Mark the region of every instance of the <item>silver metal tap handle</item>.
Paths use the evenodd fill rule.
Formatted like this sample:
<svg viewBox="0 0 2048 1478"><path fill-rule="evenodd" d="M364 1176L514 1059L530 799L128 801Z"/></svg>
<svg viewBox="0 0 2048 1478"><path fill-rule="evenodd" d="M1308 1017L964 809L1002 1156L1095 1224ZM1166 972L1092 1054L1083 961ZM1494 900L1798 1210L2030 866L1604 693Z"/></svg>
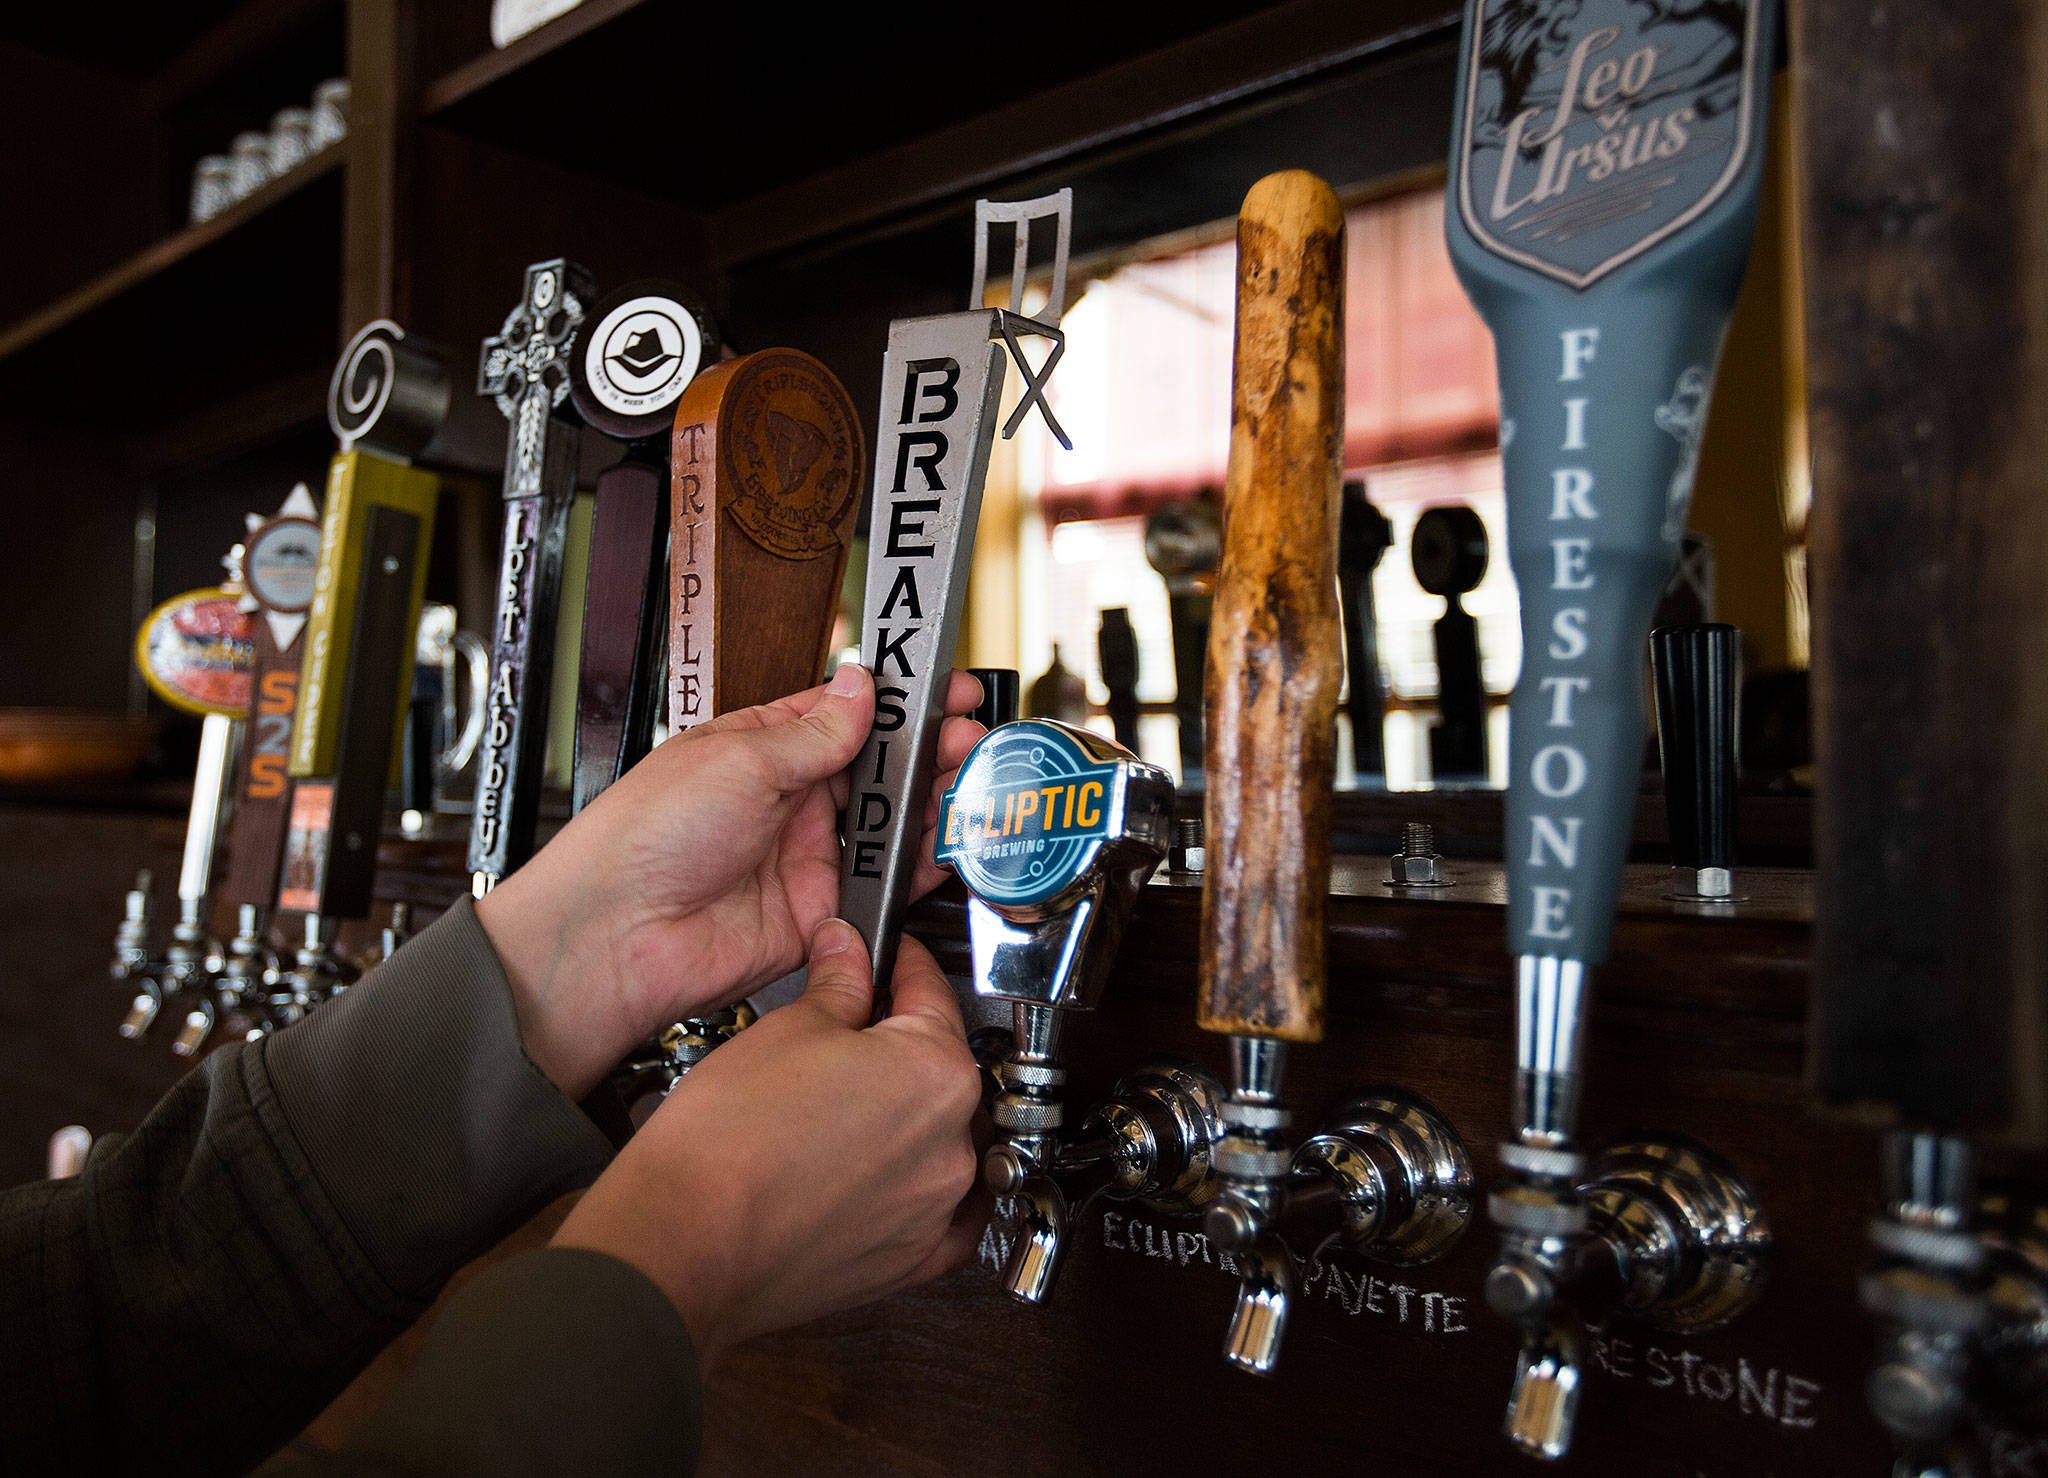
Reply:
<svg viewBox="0 0 2048 1478"><path fill-rule="evenodd" d="M1583 1373L1584 1331L1579 1319L1567 1309L1555 1306L1541 1322L1526 1327L1504 1424L1504 1432L1509 1441L1527 1455L1544 1460L1558 1460L1569 1450L1574 1432Z"/></svg>
<svg viewBox="0 0 2048 1478"><path fill-rule="evenodd" d="M223 816L227 784L231 774L241 721L220 714L207 714L203 722L178 887L180 903L204 905L211 888L214 857Z"/></svg>
<svg viewBox="0 0 2048 1478"><path fill-rule="evenodd" d="M147 969L151 958L150 937L153 921L152 889L154 880L152 870L143 869L138 872L133 886L125 896L123 919L118 929L110 972L117 981L133 980Z"/></svg>

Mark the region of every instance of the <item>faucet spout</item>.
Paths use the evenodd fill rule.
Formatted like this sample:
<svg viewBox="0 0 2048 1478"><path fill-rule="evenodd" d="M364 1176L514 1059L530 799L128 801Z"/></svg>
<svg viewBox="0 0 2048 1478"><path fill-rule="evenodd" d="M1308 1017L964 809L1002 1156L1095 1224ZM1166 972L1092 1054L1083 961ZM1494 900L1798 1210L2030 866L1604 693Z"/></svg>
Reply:
<svg viewBox="0 0 2048 1478"><path fill-rule="evenodd" d="M1296 1285L1293 1260L1281 1237L1270 1230L1257 1234L1247 1248L1233 1253L1241 1268L1237 1299L1224 1344L1224 1358L1232 1367L1257 1375L1271 1375L1279 1358Z"/></svg>
<svg viewBox="0 0 2048 1478"><path fill-rule="evenodd" d="M1022 1206L1018 1239L1002 1275L1002 1285L1006 1294L1022 1303L1035 1306L1043 1303L1050 1293L1064 1259L1069 1239L1070 1220L1066 1196L1055 1181L1043 1174L1025 1174L1009 1192ZM990 1152L992 1160L1004 1147L1000 1146ZM992 1180L1003 1172L991 1171Z"/></svg>
<svg viewBox="0 0 2048 1478"><path fill-rule="evenodd" d="M1541 1460L1554 1461L1567 1454L1573 1438L1582 1379L1585 1336L1581 1320L1565 1306L1554 1306L1537 1322L1526 1326L1504 1423L1504 1435L1519 1451Z"/></svg>

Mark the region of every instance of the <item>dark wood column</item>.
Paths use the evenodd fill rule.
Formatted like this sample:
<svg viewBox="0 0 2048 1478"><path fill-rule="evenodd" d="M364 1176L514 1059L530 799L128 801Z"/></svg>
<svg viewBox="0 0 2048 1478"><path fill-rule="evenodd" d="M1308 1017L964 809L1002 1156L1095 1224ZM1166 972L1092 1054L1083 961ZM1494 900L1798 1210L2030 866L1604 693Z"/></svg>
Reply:
<svg viewBox="0 0 2048 1478"><path fill-rule="evenodd" d="M1813 456L1814 736L1818 775L1814 1084L1822 1098L1933 1128L2048 1138L2048 488L2048 378L2042 329L2048 324L2048 175L2048 20L2031 0L1984 0L1964 7L1926 0L1872 7L1863 0L1808 0L1793 7L1805 210L1805 303Z"/></svg>

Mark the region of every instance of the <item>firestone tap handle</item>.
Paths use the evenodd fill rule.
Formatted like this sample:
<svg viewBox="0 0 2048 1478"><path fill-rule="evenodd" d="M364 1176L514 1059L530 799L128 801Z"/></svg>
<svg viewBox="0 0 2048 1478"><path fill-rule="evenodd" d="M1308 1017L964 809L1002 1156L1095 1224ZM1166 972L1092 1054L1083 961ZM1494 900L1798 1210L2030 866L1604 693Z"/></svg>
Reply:
<svg viewBox="0 0 2048 1478"><path fill-rule="evenodd" d="M1680 890L1692 896L1720 898L1732 893L1732 870L1735 864L1738 703L1740 676L1739 632L1729 624L1702 624L1657 629L1650 639L1673 868L1684 874Z"/></svg>

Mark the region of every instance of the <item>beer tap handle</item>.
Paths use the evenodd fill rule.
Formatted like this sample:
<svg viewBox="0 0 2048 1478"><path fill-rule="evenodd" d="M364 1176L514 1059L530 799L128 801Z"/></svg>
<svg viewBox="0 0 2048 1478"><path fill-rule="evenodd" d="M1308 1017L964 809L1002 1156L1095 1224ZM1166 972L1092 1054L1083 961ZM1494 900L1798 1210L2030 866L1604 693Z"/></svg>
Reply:
<svg viewBox="0 0 2048 1478"><path fill-rule="evenodd" d="M1205 869L1199 1024L1231 1038L1233 1089L1219 1113L1226 1130L1213 1159L1225 1189L1208 1216L1212 1234L1240 1259L1243 1276L1224 1356L1232 1365L1259 1374L1273 1369L1292 1299L1293 1268L1272 1224L1283 1206L1292 1157L1283 1138L1290 1118L1280 1096L1285 1044L1321 1039L1324 985L1324 911L1329 879L1335 722L1342 648L1335 562L1342 452L1344 219L1333 190L1312 174L1289 170L1255 183L1241 209L1231 451L1223 517L1223 551L1212 610L1205 690L1205 837L1212 865Z"/></svg>
<svg viewBox="0 0 2048 1478"><path fill-rule="evenodd" d="M1322 1030L1325 906L1331 857L1330 796L1341 646L1335 564L1342 439L1344 220L1331 187L1309 173L1288 170L1254 184L1241 211L1231 454L1224 510L1224 548L1212 610L1206 687L1205 834L1213 864L1205 874L1200 1024L1209 1031L1278 1042L1319 1040Z"/></svg>
<svg viewBox="0 0 2048 1478"><path fill-rule="evenodd" d="M405 901L397 901L392 904L388 922L381 932L379 961L388 960L409 940L412 934L411 904Z"/></svg>
<svg viewBox="0 0 2048 1478"><path fill-rule="evenodd" d="M1020 715L1021 674L1014 668L974 668L969 671L981 686L982 698L969 717L988 730L1016 720Z"/></svg>
<svg viewBox="0 0 2048 1478"><path fill-rule="evenodd" d="M1015 1199L1023 1213L1022 1237L1004 1279L1006 1290L1023 1302L1039 1303L1049 1294L1065 1249L1070 1211L1117 1178L1121 1146L1139 1141L1152 1148L1171 1135L1137 1124L1135 1139L1118 1135L1101 1110L1080 1139L1068 1137L1060 1040L1068 1013L1091 1010L1104 987L1126 915L1166 852L1174 791L1171 777L1094 732L1038 718L996 727L977 741L942 800L936 860L952 866L969 892L969 933L975 995L1011 1006L1012 1028L1003 1057L989 1070L995 1086L988 1112L999 1138L983 1157L983 1180L995 1194Z"/></svg>
<svg viewBox="0 0 2048 1478"><path fill-rule="evenodd" d="M1650 635L1657 715L1676 896L1683 899L1732 900L1734 891L1738 708L1740 661L1738 628L1722 623L1659 628Z"/></svg>

